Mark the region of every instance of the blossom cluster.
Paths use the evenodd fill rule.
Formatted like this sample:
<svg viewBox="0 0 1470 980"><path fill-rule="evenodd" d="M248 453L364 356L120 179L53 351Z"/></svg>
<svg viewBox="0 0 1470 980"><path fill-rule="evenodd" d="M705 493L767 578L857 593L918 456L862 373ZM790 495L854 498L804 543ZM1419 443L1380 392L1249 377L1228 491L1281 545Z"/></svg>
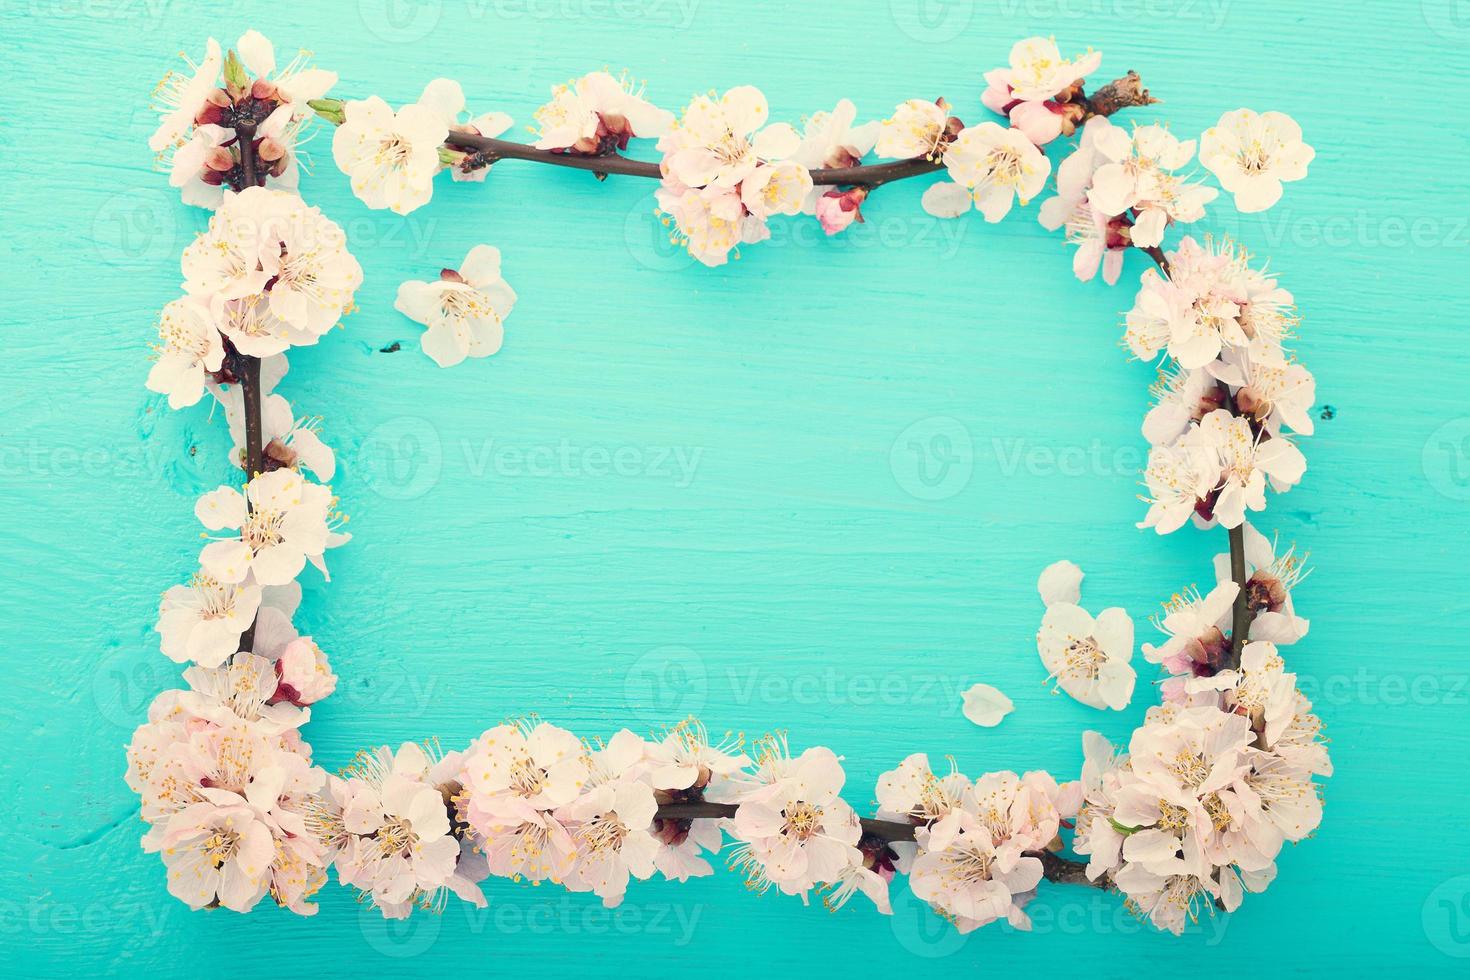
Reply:
<svg viewBox="0 0 1470 980"><path fill-rule="evenodd" d="M236 49L224 55L217 40L209 37L203 58L197 64L188 58L185 71L170 71L155 89L153 101L161 119L148 144L170 176L170 184L180 189L184 203L210 208L218 207L227 188L242 189L245 178L241 140L249 140L264 186L295 190L299 182L298 150L312 113L309 103L322 98L337 81L336 73L311 67L307 51L282 66L277 65L273 43L253 29L239 38Z"/></svg>
<svg viewBox="0 0 1470 980"><path fill-rule="evenodd" d="M695 97L677 119L624 78L598 71L557 87L536 115L534 151L549 157L614 157L634 139L657 139L658 201L676 241L709 266L768 236L773 216L812 215L830 235L854 225L874 184L819 182L814 173L856 169L869 152L907 166L906 175L943 169L923 207L948 218L975 208L990 222L1038 195L1053 174L1045 146L1076 134L1039 219L1077 246L1074 273L1115 283L1130 250L1148 255L1124 340L1140 360L1167 360L1146 419L1148 511L1140 525L1165 534L1188 524L1231 528L1231 552L1216 556L1214 587L1173 597L1156 624L1165 638L1140 650L1161 671L1160 698L1122 751L1088 731L1080 780L1060 781L1048 772L936 773L925 754L910 755L876 782L877 818L863 819L845 797L844 761L822 745L793 752L784 735L715 741L695 718L646 737L626 729L598 742L532 717L491 727L461 751L443 752L436 741L366 750L335 776L316 766L301 728L338 683L323 649L293 626L306 564L326 575L325 552L349 540L330 487L337 463L314 418L301 418L275 389L287 371L287 348L315 344L352 309L363 274L339 227L293 193L307 111L334 122L333 157L365 204L404 214L429 201L435 175L481 180L496 156L456 147L452 133L494 139L512 125L502 112L468 118L459 84L436 78L412 104L324 99L336 76L297 60L278 70L270 43L252 30L227 54L211 39L203 61L159 87L160 128L151 141L188 201L215 209L206 230L182 253L182 295L163 308L149 388L180 409L210 395L222 408L245 480L202 494L194 509L205 531L197 572L162 595L156 625L162 654L183 665L184 688L160 693L128 746L126 780L149 827L142 846L162 856L171 893L191 907L248 911L265 899L303 915L331 873L388 918L441 909L452 897L484 907L487 878L553 883L618 906L634 879L708 876L720 851L751 888L841 907L859 892L886 914L895 877L963 933L999 920L1028 929L1026 907L1068 848L1087 859L1085 878L1125 894L1131 909L1176 934L1203 911L1232 910L1271 881L1282 845L1308 836L1322 820L1318 778L1332 774L1321 723L1280 654L1309 632L1291 597L1305 573L1302 557L1260 534L1245 518L1304 475L1294 436L1310 434L1314 381L1285 346L1297 321L1291 294L1235 244L1185 237L1166 250L1168 229L1197 222L1219 194L1184 172L1197 148L1158 125L1118 127L1083 89L1101 55L1065 59L1048 38L1019 41L1006 66L987 73L982 104L1003 120L964 125L944 99L904 101L888 119L861 124L850 100L795 127L770 121L766 97L751 85ZM1133 622L1123 609L1083 610L1078 566L1059 561L1042 572L1038 654L1054 687L1093 709L1125 709L1136 687ZM480 244L435 280L402 283L394 307L425 325L424 350L443 367L498 351L516 294L502 278L500 251ZM1270 207L1313 157L1289 117L1238 109L1201 136L1198 158L1245 212ZM1015 705L992 685L976 684L965 693L965 716L996 726Z"/></svg>

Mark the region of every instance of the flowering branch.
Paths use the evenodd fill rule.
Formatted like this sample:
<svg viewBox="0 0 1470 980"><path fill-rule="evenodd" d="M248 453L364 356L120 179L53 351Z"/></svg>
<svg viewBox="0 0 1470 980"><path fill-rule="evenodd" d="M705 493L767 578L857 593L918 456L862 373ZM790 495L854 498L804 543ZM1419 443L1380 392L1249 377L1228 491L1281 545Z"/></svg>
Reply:
<svg viewBox="0 0 1470 980"><path fill-rule="evenodd" d="M1244 523L1227 528L1231 578L1238 590L1232 602L1230 645L1228 654L1222 661L1222 668L1233 670L1239 668L1243 650L1254 614L1250 603L1249 582L1245 552ZM1154 261L1166 278L1170 273L1170 264L1163 250L1156 245L1139 248ZM1239 414L1234 397L1226 384L1224 388L1224 403L1233 416Z"/></svg>
<svg viewBox="0 0 1470 980"><path fill-rule="evenodd" d="M442 907L448 892L483 908L485 877L552 882L618 904L632 878L686 879L713 871L703 855L723 851L753 890L823 898L835 910L859 890L886 914L895 877L963 932L1003 918L1022 929L1041 880L1121 891L1136 913L1177 934L1204 908L1230 910L1270 882L1281 846L1309 835L1322 819L1316 777L1332 774L1318 719L1277 650L1307 634L1289 596L1303 570L1245 521L1301 478L1306 464L1290 433L1310 435L1314 381L1283 344L1297 322L1291 296L1232 243L1163 245L1169 227L1198 221L1218 192L1178 174L1196 150L1156 123L1124 131L1106 118L1124 107L1155 103L1133 72L1086 95L1082 85L1101 53L1067 59L1044 37L1017 42L1007 67L988 72L981 102L1005 121L963 125L945 101L906 100L889 118L857 126L850 101L807 118L804 135L769 119L765 96L749 85L693 99L679 121L603 71L554 89L531 146L498 139L511 120L498 112L463 122L459 85L439 78L410 106L322 99L336 77L297 60L278 68L269 42L252 30L225 59L212 39L201 64L159 86L163 121L151 141L187 202L219 210L182 256L185 295L165 306L150 387L179 409L209 393L223 405L247 481L203 494L194 511L213 536L190 583L165 592L156 626L164 653L186 668L187 689L161 693L129 746L127 778L151 827L143 847L164 856L170 892L190 905L247 911L265 896L302 915L331 870L390 918ZM709 266L768 236L772 216L814 215L828 235L858 223L868 190L891 181L944 172L924 194L924 210L949 219L976 209L991 223L1038 196L1053 172L1044 145L1082 130L1078 147L1062 161L1039 219L1077 247L1073 273L1114 283L1130 248L1150 255L1124 339L1140 360L1167 360L1143 431L1150 443L1146 526L1166 534L1189 523L1229 528L1229 556L1217 556L1215 589L1173 596L1158 624L1169 639L1142 652L1170 675L1124 751L1088 731L1079 779L1061 782L1045 771L937 774L920 752L878 777L876 816L862 819L844 799L841 759L821 745L793 753L783 735L716 746L694 718L647 739L623 728L604 744L532 718L491 727L462 751L441 752L436 742L367 751L337 777L315 766L300 731L308 712L337 686L323 651L291 626L302 568L347 539L329 487L336 461L314 428L273 391L290 347L317 343L352 306L362 273L338 226L296 196L295 148L311 109L334 124L333 156L364 203L404 214L429 201L436 172L474 181L503 158L659 180L659 207L676 240ZM1121 608L1091 616L1080 605L1081 569L1061 561L1042 572L1038 653L1058 688L1092 707L1122 709L1134 693L1133 622ZM499 251L481 244L435 282L403 282L394 307L428 327L422 346L441 366L496 352L515 294L501 277ZM1246 212L1269 207L1312 157L1289 117L1238 109L1204 134L1199 156ZM964 694L967 719L991 726L1014 706L999 690L979 683ZM658 138L658 164L623 156L630 138Z"/></svg>
<svg viewBox="0 0 1470 980"><path fill-rule="evenodd" d="M660 164L626 157L605 144L595 154L538 148L528 144L452 129L443 143L452 149L472 151L457 164L461 173L470 173L503 160L513 159L594 172L601 177L614 174L661 180L664 176ZM875 164L815 168L808 171L815 186L846 186L870 189L898 180L933 173L944 167L937 154ZM1072 128L1095 116L1109 116L1125 108L1150 105L1157 102L1142 85L1136 72L1132 71L1067 105L1065 115ZM313 108L325 119L341 124L345 117L340 99L314 101Z"/></svg>

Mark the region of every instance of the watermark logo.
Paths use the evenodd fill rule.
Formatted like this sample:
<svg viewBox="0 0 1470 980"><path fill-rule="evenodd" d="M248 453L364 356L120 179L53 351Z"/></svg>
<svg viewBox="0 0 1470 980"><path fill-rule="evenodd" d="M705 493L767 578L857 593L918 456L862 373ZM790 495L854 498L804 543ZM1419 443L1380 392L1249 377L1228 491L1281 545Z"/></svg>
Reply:
<svg viewBox="0 0 1470 980"><path fill-rule="evenodd" d="M1424 22L1431 32L1445 40L1459 42L1470 40L1470 0L1421 0L1421 11Z"/></svg>
<svg viewBox="0 0 1470 980"><path fill-rule="evenodd" d="M952 497L961 492L969 483L974 468L974 447L970 432L959 420L948 416L935 416L915 422L898 435L890 450L890 468L899 487L915 498L928 501L937 501Z"/></svg>
<svg viewBox="0 0 1470 980"><path fill-rule="evenodd" d="M442 469L443 455L442 444L436 429L425 419L414 417L401 417L386 421L375 428L362 443L357 456L357 471L372 491L389 500L410 500L424 495L438 483Z"/></svg>
<svg viewBox="0 0 1470 980"><path fill-rule="evenodd" d="M1445 423L1435 430L1425 442L1422 452L1422 465L1426 479L1437 492L1451 500L1470 500L1470 417L1461 417Z"/></svg>
<svg viewBox="0 0 1470 980"><path fill-rule="evenodd" d="M916 41L927 44L940 44L956 40L970 24L974 16L976 4L974 0L890 0L890 11L895 23L902 33Z"/></svg>
<svg viewBox="0 0 1470 980"><path fill-rule="evenodd" d="M628 707L645 720L651 722L662 722L699 712L707 701L709 684L706 664L696 652L684 646L668 645L645 653L632 663L625 676L625 697Z"/></svg>
<svg viewBox="0 0 1470 980"><path fill-rule="evenodd" d="M415 910L404 919L385 919L381 909L370 903L363 903L358 914L360 932L369 945L380 954L395 959L415 957L429 950L435 943L442 927L443 916Z"/></svg>
<svg viewBox="0 0 1470 980"><path fill-rule="evenodd" d="M1430 893L1421 910L1421 922L1425 935L1433 946L1447 956L1455 958L1470 958L1470 875L1461 875L1443 882Z"/></svg>
<svg viewBox="0 0 1470 980"><path fill-rule="evenodd" d="M382 40L399 44L409 44L423 39L433 32L440 22L442 14L442 3L438 0L359 0L359 17L368 32Z"/></svg>

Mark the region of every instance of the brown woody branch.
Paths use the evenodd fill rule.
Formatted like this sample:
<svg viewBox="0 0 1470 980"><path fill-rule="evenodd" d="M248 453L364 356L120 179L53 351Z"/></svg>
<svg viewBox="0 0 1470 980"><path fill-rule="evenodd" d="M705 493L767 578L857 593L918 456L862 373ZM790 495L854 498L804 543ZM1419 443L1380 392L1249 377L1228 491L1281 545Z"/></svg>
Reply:
<svg viewBox="0 0 1470 980"><path fill-rule="evenodd" d="M451 132L445 141L447 146L469 153L459 166L469 172L503 160L520 160L593 172L601 177L611 174L661 179L662 174L658 163L627 158L613 150L591 155L540 149L530 145L457 130ZM935 172L943 167L940 159L918 158L839 168L818 168L810 171L813 183L820 186L859 186L871 189L893 181ZM1093 116L1109 116L1127 107L1144 106L1157 102L1142 85L1136 72L1130 73L1103 86L1090 96L1078 96L1074 102L1062 104L1069 123L1076 126ZM324 111L324 118L340 121Z"/></svg>

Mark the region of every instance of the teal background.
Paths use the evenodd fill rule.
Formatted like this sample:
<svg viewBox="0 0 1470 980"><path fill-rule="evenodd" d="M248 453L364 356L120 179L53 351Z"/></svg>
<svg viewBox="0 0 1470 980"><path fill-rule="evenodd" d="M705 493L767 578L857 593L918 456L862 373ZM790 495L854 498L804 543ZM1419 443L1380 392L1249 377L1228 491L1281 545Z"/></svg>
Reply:
<svg viewBox="0 0 1470 980"><path fill-rule="evenodd" d="M1465 561L1470 447L1464 290L1470 206L1463 113L1453 95L1470 82L1470 9L1447 0L1369 4L1111 0L889 1L817 6L683 0L484 0L478 3L169 3L162 0L39 0L6 3L0 16L4 479L0 793L0 973L286 975L970 975L1035 969L1121 976L1228 968L1264 977L1308 971L1454 973L1470 964ZM152 634L158 593L191 573L198 543L193 497L228 477L223 419L203 405L173 414L143 387L156 310L178 293L178 253L207 215L181 205L147 153L148 93L182 47L197 55L209 33L228 45L248 26L340 73L339 95L410 101L437 74L461 79L474 110L505 109L524 127L550 84L598 67L629 68L670 109L706 88L758 83L782 120L852 97L866 119L909 97L947 96L966 121L979 120L980 77L1024 35L1054 33L1065 52L1101 47L1104 79L1135 67L1165 104L1147 113L1192 136L1236 106L1289 111L1318 150L1311 174L1266 215L1237 217L1224 205L1211 223L1269 259L1304 311L1299 353L1318 377L1320 420L1305 482L1257 522L1309 550L1317 570L1296 595L1314 629L1287 657L1328 723L1337 770L1317 837L1285 851L1271 891L1175 940L1137 926L1115 897L1052 886L1033 904L1034 936L996 926L959 938L897 888L891 920L857 904L837 915L745 891L730 872L687 884L636 882L616 913L588 897L491 881L491 907L386 925L333 883L317 916L193 914L167 896L161 863L140 851L136 801L122 783L123 747L153 694L179 681ZM1033 646L1039 569L1064 556L1085 567L1084 605L1124 605L1142 624L1181 585L1207 584L1223 532L1158 537L1134 528L1149 370L1117 346L1139 261L1115 290L1072 280L1068 252L1021 210L999 225L935 221L918 208L923 180L881 189L865 208L869 224L831 242L789 222L724 270L697 268L661 240L648 183L504 163L484 186L438 183L433 203L405 218L363 208L332 164L325 132L302 193L345 227L367 277L345 330L297 354L282 389L300 413L321 413L356 540L333 554L330 589L309 569L299 624L328 650L343 683L306 729L321 764L340 767L358 747L435 735L455 747L502 718L533 711L589 737L699 713L714 730L771 731L845 754L851 802L868 805L875 777L912 750L954 755L970 775L1001 767L1075 773L1085 727L1124 740L1152 701L1147 664L1131 709L1104 715L1048 692ZM500 355L443 372L418 351L419 328L390 307L397 284L457 263L479 241L498 245L519 300ZM1017 711L994 731L964 721L958 692L982 679L1010 693Z"/></svg>

